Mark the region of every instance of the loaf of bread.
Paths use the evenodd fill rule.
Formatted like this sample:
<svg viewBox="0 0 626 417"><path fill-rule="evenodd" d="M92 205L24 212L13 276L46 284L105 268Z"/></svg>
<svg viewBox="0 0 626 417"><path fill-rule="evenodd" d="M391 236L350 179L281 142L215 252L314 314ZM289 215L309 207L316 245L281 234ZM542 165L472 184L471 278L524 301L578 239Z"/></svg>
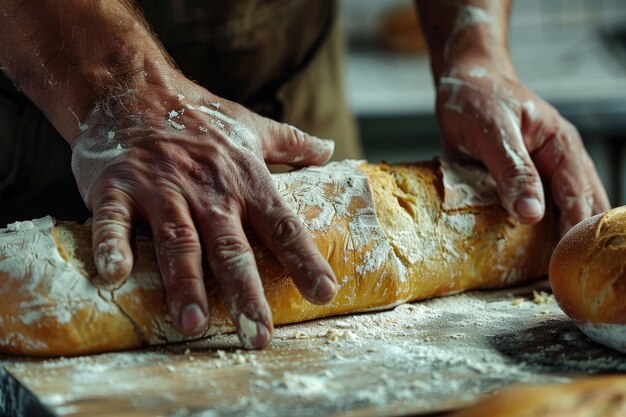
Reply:
<svg viewBox="0 0 626 417"><path fill-rule="evenodd" d="M543 221L535 226L520 225L510 218L498 202L493 179L482 170L436 160L430 162L400 165L373 165L356 161L347 161L274 175L278 189L309 230L338 277L339 289L335 300L327 305L313 305L304 300L279 262L250 236L265 292L276 324L292 323L326 316L389 307L404 302L479 288L496 288L534 279L546 274L551 252L559 237L554 213L548 211ZM167 315L163 289L149 233L139 229L136 234L136 253L134 269L128 280L116 289L99 286L91 251L91 224L56 223L51 217L11 224L0 233L0 350L11 353L43 356L74 355L133 348L183 340L182 336L174 330ZM205 278L209 296L209 326L203 337L234 331L211 275Z"/></svg>
<svg viewBox="0 0 626 417"><path fill-rule="evenodd" d="M587 378L567 384L549 384L515 387L504 390L468 409L451 414L447 417L614 417L621 417L626 416L626 376L604 376Z"/></svg>
<svg viewBox="0 0 626 417"><path fill-rule="evenodd" d="M550 263L549 273L551 285L556 299L562 309L578 326L583 332L596 341L626 354L626 207L619 207L590 218L580 223L570 230L557 245Z"/></svg>

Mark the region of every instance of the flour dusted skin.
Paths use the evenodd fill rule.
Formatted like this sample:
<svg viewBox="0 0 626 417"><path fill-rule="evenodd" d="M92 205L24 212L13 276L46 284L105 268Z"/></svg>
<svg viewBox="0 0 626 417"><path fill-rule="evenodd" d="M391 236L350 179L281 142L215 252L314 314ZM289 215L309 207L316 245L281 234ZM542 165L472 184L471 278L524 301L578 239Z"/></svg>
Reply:
<svg viewBox="0 0 626 417"><path fill-rule="evenodd" d="M310 304L300 295L286 271L273 255L250 237L275 324L291 323L327 316L389 307L400 303L478 288L496 288L537 278L546 273L549 257L558 237L554 213L550 209L541 223L535 226L521 225L509 217L497 200L492 178L476 169L438 161L402 165L372 164L356 161L344 161L273 176L279 191L294 211L302 220L338 277L339 289L334 302L323 306ZM0 231L0 292L4 301L0 306L0 350L11 353L42 356L66 356L134 348L179 341L184 338L175 331L167 314L164 293L149 232L138 229L135 238L135 263L131 276L118 287L104 287L98 278L91 251L91 224L63 223L47 218L13 224ZM209 274L205 279L209 298L209 326L203 337L235 331L212 278Z"/></svg>

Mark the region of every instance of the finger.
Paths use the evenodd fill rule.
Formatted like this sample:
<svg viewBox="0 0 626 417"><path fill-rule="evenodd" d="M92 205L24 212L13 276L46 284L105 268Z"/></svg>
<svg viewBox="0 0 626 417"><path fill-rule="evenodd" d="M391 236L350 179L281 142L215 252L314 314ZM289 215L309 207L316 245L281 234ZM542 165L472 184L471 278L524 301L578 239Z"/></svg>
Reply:
<svg viewBox="0 0 626 417"><path fill-rule="evenodd" d="M123 192L113 189L109 189L104 192L95 204L92 231L93 258L99 275L105 282L116 283L122 281L127 278L133 267L133 255L130 243L133 215L132 205L129 197Z"/></svg>
<svg viewBox="0 0 626 417"><path fill-rule="evenodd" d="M301 294L309 301L316 304L326 304L334 298L337 290L337 280L328 262L321 254L314 241L301 222L284 202L273 182L267 181L259 187L257 196L248 203L250 223L260 241L276 256L292 277Z"/></svg>
<svg viewBox="0 0 626 417"><path fill-rule="evenodd" d="M207 327L207 320L208 302L203 281L201 245L185 199L178 192L171 190L164 190L158 204L146 204L145 211L150 223L154 238L156 253L165 289L168 309L174 325L183 335L192 336L200 333Z"/></svg>
<svg viewBox="0 0 626 417"><path fill-rule="evenodd" d="M595 165L587 153L585 153L585 158L586 171L589 175L587 177L593 192L593 200L592 215L598 214L610 209L611 208L611 204L605 189L595 167Z"/></svg>
<svg viewBox="0 0 626 417"><path fill-rule="evenodd" d="M498 191L504 207L512 216L522 223L529 224L537 223L542 219L545 209L544 193L541 179L530 156L523 140L517 116L513 112L506 104L501 104L499 116L489 128L483 131L490 140L490 146L481 146L474 151L485 164L495 179L498 187Z"/></svg>
<svg viewBox="0 0 626 417"><path fill-rule="evenodd" d="M584 160L586 153L579 135L574 128L569 126L564 128L562 127L544 141L541 147L532 154L542 177L550 179L553 197L560 210L561 216L561 232L565 233L577 223L592 215L594 211L595 197L595 188L589 180L588 164ZM598 196L598 208L603 207L606 203L601 192Z"/></svg>
<svg viewBox="0 0 626 417"><path fill-rule="evenodd" d="M266 162L276 164L287 164L293 166L321 165L327 162L331 157L334 151L334 141L325 139L321 139L305 133L291 125L280 123L265 119L264 122L267 127L264 132L260 135L262 141L264 158Z"/></svg>
<svg viewBox="0 0 626 417"><path fill-rule="evenodd" d="M560 222L562 236L576 224L592 215L593 211L593 193L590 183L582 177L577 176L576 169L572 164L566 163L553 175L551 185L554 191L553 192L554 199L560 208L561 216Z"/></svg>
<svg viewBox="0 0 626 417"><path fill-rule="evenodd" d="M221 294L234 324L243 347L247 349L260 348L265 346L269 343L273 330L271 312L264 295L262 286L252 250L242 228L240 219L227 211L218 209L214 205L209 212L198 213L198 218L204 219L199 221L202 233L202 238L211 269L220 289Z"/></svg>

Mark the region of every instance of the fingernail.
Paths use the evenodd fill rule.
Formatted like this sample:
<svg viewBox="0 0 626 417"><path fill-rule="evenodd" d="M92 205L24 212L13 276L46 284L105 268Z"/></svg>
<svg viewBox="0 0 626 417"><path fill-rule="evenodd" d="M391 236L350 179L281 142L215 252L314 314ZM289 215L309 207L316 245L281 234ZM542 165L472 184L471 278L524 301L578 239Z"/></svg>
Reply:
<svg viewBox="0 0 626 417"><path fill-rule="evenodd" d="M331 299L334 295L336 291L336 285L334 281L328 276L323 275L318 277L312 292L315 297L320 300L327 300Z"/></svg>
<svg viewBox="0 0 626 417"><path fill-rule="evenodd" d="M126 267L125 258L120 250L113 246L115 242L108 242L104 243L101 243L97 249L95 262L98 271L106 280L116 280L122 277Z"/></svg>
<svg viewBox="0 0 626 417"><path fill-rule="evenodd" d="M241 313L238 317L239 325L238 331L240 340L244 349L250 349L261 348L265 346L269 343L271 336L269 329L262 323L251 320L245 314Z"/></svg>
<svg viewBox="0 0 626 417"><path fill-rule="evenodd" d="M190 332L200 328L204 323L206 319L204 313L199 305L194 303L195 304L190 304L183 308L181 315L180 321L181 327L184 331Z"/></svg>
<svg viewBox="0 0 626 417"><path fill-rule="evenodd" d="M518 199L515 206L516 212L522 216L528 218L534 218L543 216L543 211L542 206L539 200L534 197L523 197Z"/></svg>

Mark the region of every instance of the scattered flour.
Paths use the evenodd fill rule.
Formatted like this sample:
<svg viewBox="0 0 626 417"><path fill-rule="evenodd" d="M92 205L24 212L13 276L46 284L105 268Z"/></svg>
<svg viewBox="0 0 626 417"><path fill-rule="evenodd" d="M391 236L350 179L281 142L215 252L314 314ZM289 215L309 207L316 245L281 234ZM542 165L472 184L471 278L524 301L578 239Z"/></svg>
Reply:
<svg viewBox="0 0 626 417"><path fill-rule="evenodd" d="M328 378L323 376L299 374L297 373L285 373L282 378L274 382L273 386L277 391L278 393L289 396L295 396L307 398L318 397L322 396L327 398L332 395L332 385L328 382Z"/></svg>
<svg viewBox="0 0 626 417"><path fill-rule="evenodd" d="M473 67L468 73L469 76L473 78L483 78L488 75L488 73L484 68L480 67Z"/></svg>
<svg viewBox="0 0 626 417"><path fill-rule="evenodd" d="M491 205L499 203L496 184L492 176L483 168L472 165L464 165L440 159L441 169L443 174L444 194L444 208L447 210L457 210L470 207L478 207Z"/></svg>
<svg viewBox="0 0 626 417"><path fill-rule="evenodd" d="M4 361L4 365L35 392L53 380L58 390L41 398L51 409L79 406L86 401L114 401L130 410L150 410L149 405L178 407L183 398L193 398L195 405L187 410L178 409L176 416L193 416L208 410L216 416L330 416L362 410L374 406L383 411L392 405L406 414L434 412L444 407L458 407L501 387L515 383L567 382L570 378L584 374L626 371L626 365L620 355L592 343L567 318L554 302L536 304L532 291L503 292L472 293L441 298L414 304L404 304L388 311L331 318L277 328L273 345L262 351L242 351L234 349L238 341L235 335L222 336L181 346L171 346L154 351L143 351L41 361ZM194 361L187 360L193 350Z"/></svg>
<svg viewBox="0 0 626 417"><path fill-rule="evenodd" d="M322 167L310 167L296 173L277 174L273 176L278 189L294 212L302 218L306 218L305 225L311 232L331 231L333 227L343 228L348 220L347 229L335 230L343 235L348 234L347 244L344 250L346 259L356 260L355 271L360 274L379 270L389 262L399 262L384 232L377 219L372 195L367 177L357 166L362 162L349 160L350 161L334 162ZM361 260L356 259L356 254L364 248L369 248ZM360 205L355 216L352 211L355 204ZM403 281L406 277L401 273L398 278Z"/></svg>

